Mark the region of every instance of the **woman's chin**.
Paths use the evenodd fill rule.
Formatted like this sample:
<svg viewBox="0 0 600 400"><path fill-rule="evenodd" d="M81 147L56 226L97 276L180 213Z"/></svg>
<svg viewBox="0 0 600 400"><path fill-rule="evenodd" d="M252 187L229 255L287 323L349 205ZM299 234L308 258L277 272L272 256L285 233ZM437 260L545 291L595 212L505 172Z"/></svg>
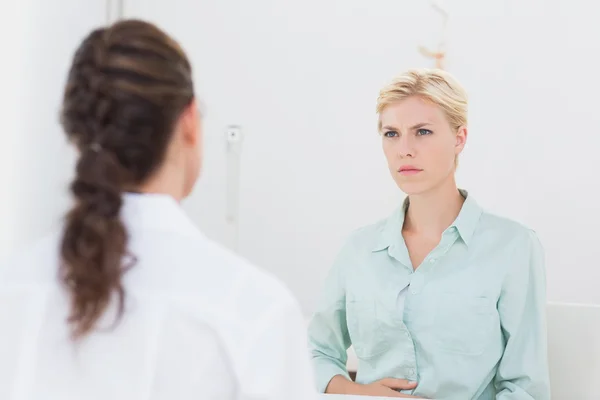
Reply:
<svg viewBox="0 0 600 400"><path fill-rule="evenodd" d="M428 182L409 182L403 181L405 182L396 182L398 186L402 192L409 196L419 195L427 192L432 189L432 185Z"/></svg>

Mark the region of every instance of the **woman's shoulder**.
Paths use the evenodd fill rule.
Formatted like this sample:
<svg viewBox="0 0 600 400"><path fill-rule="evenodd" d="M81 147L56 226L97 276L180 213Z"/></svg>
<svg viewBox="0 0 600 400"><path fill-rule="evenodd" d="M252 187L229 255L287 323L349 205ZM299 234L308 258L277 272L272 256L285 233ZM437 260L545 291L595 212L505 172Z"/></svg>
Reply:
<svg viewBox="0 0 600 400"><path fill-rule="evenodd" d="M216 304L221 302L217 299L237 299L242 304L250 302L254 305L248 313L267 308L273 304L294 303L295 299L287 285L273 274L232 251L220 243L203 236L198 236L183 244L187 250L180 259L181 265L181 278L178 282L178 288L181 292L199 294L203 296L207 294L214 299ZM171 269L175 268L172 264Z"/></svg>
<svg viewBox="0 0 600 400"><path fill-rule="evenodd" d="M520 221L499 214L495 214L484 210L481 215L477 232L479 235L499 243L509 243L529 245L535 244L539 244L538 236L535 230L531 227Z"/></svg>
<svg viewBox="0 0 600 400"><path fill-rule="evenodd" d="M352 231L348 236L347 240L359 241L370 240L382 234L386 227L391 216L383 218L375 222L360 226Z"/></svg>
<svg viewBox="0 0 600 400"><path fill-rule="evenodd" d="M5 283L10 282L17 284L32 284L53 283L56 279L56 271L58 267L58 260L59 248L62 230L53 230L40 238L19 246L8 254L0 263L0 280Z"/></svg>
<svg viewBox="0 0 600 400"><path fill-rule="evenodd" d="M393 214L375 222L359 226L345 236L342 248L342 252L352 252L353 254L362 253L371 253L372 251L379 250L386 246L385 241L387 233L390 228L390 224L395 215Z"/></svg>

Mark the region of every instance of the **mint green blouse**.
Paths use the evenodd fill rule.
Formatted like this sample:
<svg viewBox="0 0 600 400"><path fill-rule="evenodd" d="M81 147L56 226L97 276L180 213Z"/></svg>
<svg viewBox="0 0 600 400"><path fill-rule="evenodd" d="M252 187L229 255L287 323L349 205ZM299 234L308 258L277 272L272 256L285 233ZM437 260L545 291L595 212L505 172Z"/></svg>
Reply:
<svg viewBox="0 0 600 400"><path fill-rule="evenodd" d="M346 368L346 351L352 344L358 359L357 383L369 383L387 377L402 378L419 382L415 390L403 392L430 399L483 400L550 400L545 318L546 294L543 249L534 232L513 221L485 212L466 191L461 191L466 200L455 222L445 230L438 246L429 254L418 268L414 270L401 232L407 203L387 219L354 232L343 247L326 280L320 301L309 326L309 343L319 391L323 392L334 375L348 376ZM400 291L405 297L403 310L398 310L397 304Z"/></svg>

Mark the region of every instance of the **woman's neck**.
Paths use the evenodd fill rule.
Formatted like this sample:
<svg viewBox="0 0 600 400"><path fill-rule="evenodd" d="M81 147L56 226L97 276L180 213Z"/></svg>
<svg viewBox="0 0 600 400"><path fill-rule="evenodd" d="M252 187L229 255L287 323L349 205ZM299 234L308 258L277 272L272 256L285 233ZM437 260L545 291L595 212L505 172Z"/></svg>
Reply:
<svg viewBox="0 0 600 400"><path fill-rule="evenodd" d="M179 203L185 196L183 188L184 186L184 179L181 173L177 169L168 164L166 164L161 168L147 181L131 190L140 193L163 194L173 197Z"/></svg>
<svg viewBox="0 0 600 400"><path fill-rule="evenodd" d="M459 191L457 187L454 179L449 179L446 183L435 188L425 193L409 196L409 206L407 211L403 228L403 232L413 234L434 238L439 238L444 231L452 224L459 214L465 199Z"/></svg>

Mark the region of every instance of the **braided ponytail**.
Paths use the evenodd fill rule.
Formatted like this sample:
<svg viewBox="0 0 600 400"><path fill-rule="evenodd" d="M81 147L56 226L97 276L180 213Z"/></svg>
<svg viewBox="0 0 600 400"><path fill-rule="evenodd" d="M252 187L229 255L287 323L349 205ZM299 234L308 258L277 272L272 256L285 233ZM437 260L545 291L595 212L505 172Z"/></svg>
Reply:
<svg viewBox="0 0 600 400"><path fill-rule="evenodd" d="M82 152L78 162L76 176L71 186L71 190L76 200L74 208L68 213L61 250L63 259L62 275L73 295L72 313L69 319L70 323L75 323L74 336L78 337L91 330L95 322L110 302L112 291L117 290L119 305L119 315L123 314L124 302L124 291L121 283L122 267L122 259L126 252L127 236L126 229L119 217L122 204L121 188L119 182L123 177L122 169L113 157L105 151L91 148Z"/></svg>
<svg viewBox="0 0 600 400"><path fill-rule="evenodd" d="M75 54L64 95L61 122L68 137L78 148L80 153L71 190L75 203L67 215L61 246L60 276L70 294L72 306L69 320L74 338L79 338L90 332L113 299L113 294L117 295L119 317L123 315L125 304L125 292L122 282L123 273L134 264L125 262L128 234L120 215L123 202L123 189L144 183L162 163L175 122L184 109L194 99L190 65L179 45L151 23L127 19L108 28L95 30L85 39Z"/></svg>

